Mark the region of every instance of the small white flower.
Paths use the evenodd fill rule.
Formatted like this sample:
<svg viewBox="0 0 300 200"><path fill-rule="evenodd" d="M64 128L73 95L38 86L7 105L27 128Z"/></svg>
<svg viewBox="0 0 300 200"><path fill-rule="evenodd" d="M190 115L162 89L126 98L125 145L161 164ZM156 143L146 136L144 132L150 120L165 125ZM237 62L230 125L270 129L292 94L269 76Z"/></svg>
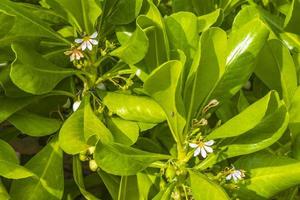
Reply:
<svg viewBox="0 0 300 200"><path fill-rule="evenodd" d="M74 102L72 107L74 112L80 107L81 101L76 101Z"/></svg>
<svg viewBox="0 0 300 200"><path fill-rule="evenodd" d="M97 31L96 33L95 31L92 35L83 37L84 38L79 38L75 39L75 42L82 45L80 45L80 46L83 52L86 48L87 48L92 51L93 45L98 45L98 41L96 39L98 35Z"/></svg>
<svg viewBox="0 0 300 200"><path fill-rule="evenodd" d="M208 153L212 153L213 151L214 150L210 147L214 144L214 141L212 140L210 140L206 142L200 141L196 143L189 143L189 146L194 149L195 149L194 153L194 157L197 157L201 152L201 156L204 158L206 158Z"/></svg>
<svg viewBox="0 0 300 200"><path fill-rule="evenodd" d="M75 59L78 60L79 60L84 57L83 52L82 53L81 49L77 48L73 46L72 45L71 49L63 53L66 55L70 56L70 60L71 62L75 60Z"/></svg>
<svg viewBox="0 0 300 200"><path fill-rule="evenodd" d="M235 183L236 182L238 182L236 181L243 179L245 176L245 174L243 170L237 170L233 167L230 171L228 175L226 176L226 180L228 180L228 181L233 179Z"/></svg>

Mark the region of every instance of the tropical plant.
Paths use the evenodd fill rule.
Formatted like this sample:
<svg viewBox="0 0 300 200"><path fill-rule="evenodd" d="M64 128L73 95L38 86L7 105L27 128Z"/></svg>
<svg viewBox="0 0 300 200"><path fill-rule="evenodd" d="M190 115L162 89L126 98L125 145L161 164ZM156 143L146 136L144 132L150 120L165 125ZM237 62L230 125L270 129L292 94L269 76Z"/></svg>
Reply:
<svg viewBox="0 0 300 200"><path fill-rule="evenodd" d="M300 55L300 0L85 0L30 0L22 1L0 0L0 189L0 199L33 200L65 199L160 200L222 200L237 199L246 200L275 199L279 200L300 199L298 188L300 181Z"/></svg>

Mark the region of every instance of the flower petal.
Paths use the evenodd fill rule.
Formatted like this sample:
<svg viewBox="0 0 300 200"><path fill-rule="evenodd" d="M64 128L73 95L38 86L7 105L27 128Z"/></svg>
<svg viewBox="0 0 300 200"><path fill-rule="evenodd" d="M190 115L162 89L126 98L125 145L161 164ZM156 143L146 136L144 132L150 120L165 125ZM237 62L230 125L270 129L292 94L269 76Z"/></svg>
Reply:
<svg viewBox="0 0 300 200"><path fill-rule="evenodd" d="M214 140L210 140L204 143L206 146L211 146L216 142Z"/></svg>
<svg viewBox="0 0 300 200"><path fill-rule="evenodd" d="M189 143L189 146L192 148L197 148L199 146L197 144L193 143Z"/></svg>
<svg viewBox="0 0 300 200"><path fill-rule="evenodd" d="M72 107L74 112L78 109L81 103L81 101L76 101L74 102Z"/></svg>
<svg viewBox="0 0 300 200"><path fill-rule="evenodd" d="M237 178L235 174L232 174L232 177L235 183L236 182L238 181L238 176Z"/></svg>
<svg viewBox="0 0 300 200"><path fill-rule="evenodd" d="M194 157L196 157L200 154L200 150L201 151L199 147L194 151Z"/></svg>
<svg viewBox="0 0 300 200"><path fill-rule="evenodd" d="M98 45L98 41L93 39L91 39L88 41L94 45Z"/></svg>
<svg viewBox="0 0 300 200"><path fill-rule="evenodd" d="M74 40L76 41L75 42L79 44L81 44L83 41L83 39L78 38Z"/></svg>
<svg viewBox="0 0 300 200"><path fill-rule="evenodd" d="M92 44L88 41L85 43L87 44L87 48L91 51L93 47L92 48Z"/></svg>
<svg viewBox="0 0 300 200"><path fill-rule="evenodd" d="M95 32L89 37L94 39L98 36L98 32Z"/></svg>
<svg viewBox="0 0 300 200"><path fill-rule="evenodd" d="M203 147L199 149L201 149L201 156L204 158L208 157L207 156L207 152L206 151Z"/></svg>
<svg viewBox="0 0 300 200"><path fill-rule="evenodd" d="M82 51L84 51L85 50L87 46L87 42L83 42L81 46Z"/></svg>
<svg viewBox="0 0 300 200"><path fill-rule="evenodd" d="M226 176L226 180L231 180L232 176L232 174L230 174Z"/></svg>
<svg viewBox="0 0 300 200"><path fill-rule="evenodd" d="M205 150L209 153L212 153L213 151L213 149L212 148L208 146L204 146Z"/></svg>
<svg viewBox="0 0 300 200"><path fill-rule="evenodd" d="M70 57L70 60L71 62L74 61L75 57L75 54L73 52Z"/></svg>

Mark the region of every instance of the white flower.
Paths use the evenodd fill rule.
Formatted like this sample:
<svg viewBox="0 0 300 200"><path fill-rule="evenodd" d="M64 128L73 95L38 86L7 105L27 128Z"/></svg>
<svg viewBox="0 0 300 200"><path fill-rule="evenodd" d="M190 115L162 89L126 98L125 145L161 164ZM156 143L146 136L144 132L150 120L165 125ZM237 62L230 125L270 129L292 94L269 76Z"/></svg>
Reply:
<svg viewBox="0 0 300 200"><path fill-rule="evenodd" d="M196 143L189 143L189 145L190 147L195 149L194 153L194 157L197 157L201 152L201 156L204 158L206 158L208 153L212 153L213 151L214 150L210 147L214 144L214 141L212 140L210 140L206 142L200 141Z"/></svg>
<svg viewBox="0 0 300 200"><path fill-rule="evenodd" d="M82 53L81 49L77 48L73 46L72 48L71 46L71 49L63 53L66 55L70 56L70 60L71 62L75 60L75 59L78 60L79 60L84 57L83 52Z"/></svg>
<svg viewBox="0 0 300 200"><path fill-rule="evenodd" d="M76 101L74 102L72 107L74 112L80 107L81 101Z"/></svg>
<svg viewBox="0 0 300 200"><path fill-rule="evenodd" d="M82 38L75 39L75 42L82 45L80 45L80 46L83 52L87 47L90 50L92 50L92 45L98 45L98 41L96 39L98 35L97 31L96 33L95 31L92 35L88 36L86 36Z"/></svg>
<svg viewBox="0 0 300 200"><path fill-rule="evenodd" d="M228 175L226 176L226 180L228 180L228 181L232 179L235 181L233 182L237 182L237 181L242 179L246 176L245 175L243 170L237 170L233 167L230 171Z"/></svg>

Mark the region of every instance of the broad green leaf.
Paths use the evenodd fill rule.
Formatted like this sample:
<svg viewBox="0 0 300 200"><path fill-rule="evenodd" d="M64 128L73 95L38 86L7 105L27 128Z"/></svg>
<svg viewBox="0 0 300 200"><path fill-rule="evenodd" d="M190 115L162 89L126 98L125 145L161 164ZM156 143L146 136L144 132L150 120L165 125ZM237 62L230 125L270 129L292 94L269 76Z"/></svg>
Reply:
<svg viewBox="0 0 300 200"><path fill-rule="evenodd" d="M109 21L114 24L119 24L117 25L124 24L128 24L132 22L138 15L141 9L143 2L143 0L119 0L114 7L110 17L109 16Z"/></svg>
<svg viewBox="0 0 300 200"><path fill-rule="evenodd" d="M300 34L300 26L299 28L300 20L300 16L299 12L300 8L300 1L298 0L293 0L289 11L286 17L284 25L287 32L291 32L296 34Z"/></svg>
<svg viewBox="0 0 300 200"><path fill-rule="evenodd" d="M120 179L118 176L115 176L107 173L102 170L98 170L97 172L98 174L101 178L106 187L110 194L113 200L117 200L118 198L119 191Z"/></svg>
<svg viewBox="0 0 300 200"><path fill-rule="evenodd" d="M166 118L162 108L154 101L150 98L145 96L140 96L130 95L112 92L107 92L103 99L104 106L105 104L111 112L117 115L126 120L129 120L150 123L159 123L165 121Z"/></svg>
<svg viewBox="0 0 300 200"><path fill-rule="evenodd" d="M228 46L227 53L226 68L224 73L220 80L216 83L210 95L206 99L206 103L212 99L216 99L221 102L233 96L246 82L249 78L253 71L255 66L255 61L257 56L261 49L264 45L267 38L269 34L269 32L265 25L258 19L254 19L246 24L238 30L233 31L229 36Z"/></svg>
<svg viewBox="0 0 300 200"><path fill-rule="evenodd" d="M162 65L154 71L148 78L144 84L144 88L147 93L163 108L167 117L168 123L172 132L174 138L176 142L180 145L183 141L183 136L182 132L185 125L184 112L183 102L181 98L179 87L182 68L181 62L177 61L169 61Z"/></svg>
<svg viewBox="0 0 300 200"><path fill-rule="evenodd" d="M255 70L255 74L271 89L276 90L281 93L284 99L288 106L290 105L290 102L294 95L294 93L297 87L297 79L296 68L293 62L293 59L289 52L288 48L284 46L284 44L278 40L272 40L268 41L258 57L257 66Z"/></svg>
<svg viewBox="0 0 300 200"><path fill-rule="evenodd" d="M86 190L85 188L83 176L82 171L82 164L80 160L79 159L78 155L74 156L73 157L73 174L74 180L79 189L81 193L86 199L93 200L98 200L98 198L93 195Z"/></svg>
<svg viewBox="0 0 300 200"><path fill-rule="evenodd" d="M141 27L145 32L149 41L149 45L147 53L142 61L132 66L141 70L143 76L147 77L151 72L162 64L170 59L170 49L168 40L165 26L164 21L158 9L151 0L147 0L148 4L145 13L138 18L138 22ZM141 79L144 81L146 78Z"/></svg>
<svg viewBox="0 0 300 200"><path fill-rule="evenodd" d="M300 50L300 39L299 35L294 34L290 33L284 31L283 25L284 23L284 19L279 16L272 14L266 10L263 9L257 6L245 6L238 14L236 17L232 28L236 30L240 29L243 25L249 21L254 19L255 18L260 18L268 27L272 32L274 36L275 36L283 41L289 48L290 49L295 49L298 53Z"/></svg>
<svg viewBox="0 0 300 200"><path fill-rule="evenodd" d="M289 123L289 128L291 132L292 140L293 143L292 148L292 154L294 158L299 159L300 159L300 117L300 111L299 113L300 107L300 87L298 87L293 98L291 102L291 105L289 109L290 120Z"/></svg>
<svg viewBox="0 0 300 200"><path fill-rule="evenodd" d="M207 96L213 88L215 84L222 76L225 70L226 54L227 41L227 37L226 33L222 30L218 28L212 28L202 33L199 45L200 60L195 60L191 68L187 81L184 95L184 99L186 107L186 110L188 110L187 117L187 121L190 122L192 118L196 115L201 105Z"/></svg>
<svg viewBox="0 0 300 200"><path fill-rule="evenodd" d="M137 176L122 176L121 179L119 189L118 200L128 200L126 199L135 200L139 200L140 198L138 192L137 194L138 189L137 180Z"/></svg>
<svg viewBox="0 0 300 200"><path fill-rule="evenodd" d="M151 199L159 190L160 189L158 185L157 186L158 177L157 174L156 176L157 170L154 169L154 170L147 169L143 171L138 173L137 176L137 180L139 195L141 199Z"/></svg>
<svg viewBox="0 0 300 200"><path fill-rule="evenodd" d="M172 183L169 185L164 189L159 192L152 200L167 200L171 199L171 196L175 186L175 183Z"/></svg>
<svg viewBox="0 0 300 200"><path fill-rule="evenodd" d="M274 112L274 109L278 109L277 108L276 104L274 107L274 102L280 101L279 100L278 94L274 91L272 91L264 97L254 103L248 107L242 112L231 119L224 124L213 131L207 136L207 139L210 139L225 138L237 136L243 134L258 125L262 120L262 119L270 114L270 111Z"/></svg>
<svg viewBox="0 0 300 200"><path fill-rule="evenodd" d="M195 199L196 200L228 200L230 199L226 193L218 184L214 182L204 175L197 172L195 172L191 170L189 170L190 179L193 196Z"/></svg>
<svg viewBox="0 0 300 200"><path fill-rule="evenodd" d="M141 17L140 16L137 20L136 25L136 29L134 32L127 41L118 48L111 52L110 55L118 57L128 64L134 64L142 60L145 56L148 50L149 42L147 37L144 31L141 27L139 23Z"/></svg>
<svg viewBox="0 0 300 200"><path fill-rule="evenodd" d="M210 13L203 15L199 16L198 19L198 32L202 32L207 30L208 29L212 26L220 23L221 20L223 20L223 11L220 9L216 9L216 10Z"/></svg>
<svg viewBox="0 0 300 200"><path fill-rule="evenodd" d="M112 140L112 136L110 132L101 121L94 113L92 109L90 104L90 100L89 96L86 96L80 106L78 110L71 115L65 122L62 127L59 134L59 140L60 146L66 153L74 155L88 149L90 145L94 145L99 139L102 142L108 142Z"/></svg>
<svg viewBox="0 0 300 200"><path fill-rule="evenodd" d="M10 117L9 116L8 121L12 124L19 130L23 133L28 135L37 137L40 136L44 136L49 135L58 131L61 125L60 121L56 119L44 117L27 111L25 109L14 114Z"/></svg>
<svg viewBox="0 0 300 200"><path fill-rule="evenodd" d="M19 160L15 151L11 146L2 140L0 140L0 176L2 176L9 179L20 179L29 177L34 176L34 174L25 168L19 165Z"/></svg>
<svg viewBox="0 0 300 200"><path fill-rule="evenodd" d="M88 34L91 34L96 31L95 26L97 18L99 17L101 13L101 9L98 4L96 0L73 0L71 4L70 1L66 0L46 0L46 2L49 6L66 19L81 32L83 33L84 32Z"/></svg>
<svg viewBox="0 0 300 200"><path fill-rule="evenodd" d="M10 198L9 194L7 193L6 189L2 183L1 178L0 180L0 199L5 200L9 200Z"/></svg>
<svg viewBox="0 0 300 200"><path fill-rule="evenodd" d="M107 122L107 125L113 136L114 140L114 142L119 143L130 146L134 144L137 140L139 136L139 127L137 123L136 122L124 120L120 118L116 118L112 117L114 118L109 118Z"/></svg>
<svg viewBox="0 0 300 200"><path fill-rule="evenodd" d="M5 94L5 96L10 97L15 97L13 98L22 97L27 97L32 95L23 91L15 85L14 84L11 80L10 75L10 73L11 67L9 66L6 67L0 69L0 85L3 89Z"/></svg>
<svg viewBox="0 0 300 200"><path fill-rule="evenodd" d="M6 14L6 15L13 16L16 18L12 21L14 21L14 25L12 26L8 35L8 38L4 37L3 40L7 40L11 41L11 39L19 37L23 38L27 36L32 37L47 37L61 42L65 45L69 45L70 43L69 41L61 36L50 28L47 23L44 22L23 6L21 6L21 4L7 0L1 0L0 5L0 12L2 12ZM11 16L10 19L8 20L12 20Z"/></svg>
<svg viewBox="0 0 300 200"><path fill-rule="evenodd" d="M281 156L277 156L264 152L259 153L247 156L240 159L235 163L235 168L246 170L246 184L240 185L239 194L240 198L245 200L260 199L269 199L279 192L289 188L300 184L300 162L290 158Z"/></svg>
<svg viewBox="0 0 300 200"><path fill-rule="evenodd" d="M185 12L179 12L171 15L165 18L166 29L170 45L170 47L174 52L178 49L182 50L187 58L187 59L191 59L194 55L195 53L195 49L197 49L197 44L199 39L198 30L198 23L197 18L193 13Z"/></svg>
<svg viewBox="0 0 300 200"><path fill-rule="evenodd" d="M165 155L146 152L138 149L115 143L116 144L103 144L99 142L96 147L94 156L97 163L100 168L106 172L111 174L125 176L134 175L146 168L152 163L156 161L161 160L169 159L170 157L169 155Z"/></svg>
<svg viewBox="0 0 300 200"><path fill-rule="evenodd" d="M282 102L280 108L270 108L274 109L273 113L262 120L257 126L243 134L237 137L230 138L223 140L219 146L219 150L217 153L213 154L206 159L197 166L197 169L204 169L211 166L217 162L236 156L248 154L262 150L270 146L280 139L285 132L288 126L289 118L285 105Z"/></svg>
<svg viewBox="0 0 300 200"><path fill-rule="evenodd" d="M34 96L19 98L13 98L2 96L0 98L0 111L1 109L0 116L0 123L7 119L8 118L12 115L30 104L35 101L41 98L40 96Z"/></svg>
<svg viewBox="0 0 300 200"><path fill-rule="evenodd" d="M13 82L16 85L21 89L29 93L36 94L44 94L49 92L53 90L58 83L67 77L74 75L76 71L72 69L61 68L55 65L44 58L38 53L31 48L27 48L24 44L13 44L12 47L16 55L16 58L12 65L10 75Z"/></svg>
<svg viewBox="0 0 300 200"><path fill-rule="evenodd" d="M33 199L44 200L61 199L63 195L64 185L63 162L63 153L59 146L57 139L53 139L52 141L30 160L26 163L25 167L32 171L32 172L36 174L37 178L29 178L17 180L14 180L12 184L10 194L13 199L23 200Z"/></svg>

